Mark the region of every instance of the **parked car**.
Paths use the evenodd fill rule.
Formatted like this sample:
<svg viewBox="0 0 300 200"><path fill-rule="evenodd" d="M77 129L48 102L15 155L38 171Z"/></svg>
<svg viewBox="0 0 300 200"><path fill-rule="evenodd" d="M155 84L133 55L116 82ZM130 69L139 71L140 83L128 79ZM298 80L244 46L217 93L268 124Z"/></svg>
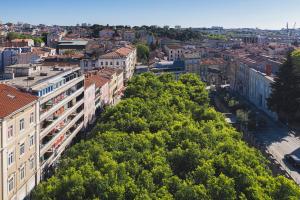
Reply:
<svg viewBox="0 0 300 200"><path fill-rule="evenodd" d="M285 154L285 159L295 167L300 167L300 158L298 156L291 154L287 154L286 156Z"/></svg>

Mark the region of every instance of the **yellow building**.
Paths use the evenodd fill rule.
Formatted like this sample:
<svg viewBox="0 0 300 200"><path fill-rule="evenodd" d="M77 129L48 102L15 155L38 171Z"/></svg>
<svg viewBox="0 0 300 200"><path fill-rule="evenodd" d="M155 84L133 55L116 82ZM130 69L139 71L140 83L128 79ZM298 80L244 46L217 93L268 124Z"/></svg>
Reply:
<svg viewBox="0 0 300 200"><path fill-rule="evenodd" d="M0 84L0 133L1 131L0 143L0 200L8 200L12 199L15 200L23 199L27 196L37 183L37 179L36 175L38 142L36 127L36 121L38 114L37 97L21 91L13 87L4 84Z"/></svg>

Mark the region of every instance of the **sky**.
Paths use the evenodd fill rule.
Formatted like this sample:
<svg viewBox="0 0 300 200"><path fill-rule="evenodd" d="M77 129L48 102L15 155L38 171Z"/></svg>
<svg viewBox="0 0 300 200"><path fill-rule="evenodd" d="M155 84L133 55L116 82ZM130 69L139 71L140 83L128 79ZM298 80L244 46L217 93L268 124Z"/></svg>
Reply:
<svg viewBox="0 0 300 200"><path fill-rule="evenodd" d="M82 23L120 25L157 25L161 26L166 25L172 26L177 25L184 27L201 27L222 26L225 28L245 28L278 29L285 28L287 21L292 28L295 22L299 25L295 26L300 28L300 0L1 0L0 9L0 20L5 23L8 22L24 22L33 24L62 25L74 25L78 23Z"/></svg>

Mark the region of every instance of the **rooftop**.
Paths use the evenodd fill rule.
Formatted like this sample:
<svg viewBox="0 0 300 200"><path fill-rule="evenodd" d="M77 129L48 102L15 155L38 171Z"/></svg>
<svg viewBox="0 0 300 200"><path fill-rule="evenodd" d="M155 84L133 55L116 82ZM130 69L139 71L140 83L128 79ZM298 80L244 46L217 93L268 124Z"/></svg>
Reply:
<svg viewBox="0 0 300 200"><path fill-rule="evenodd" d="M77 45L80 46L86 46L88 43L88 41L84 40L61 40L58 45L71 46Z"/></svg>
<svg viewBox="0 0 300 200"><path fill-rule="evenodd" d="M0 118L3 118L8 116L16 111L37 100L37 97L34 96L27 93L22 92L19 90L15 88L4 84L0 84L0 108L1 106L0 113Z"/></svg>
<svg viewBox="0 0 300 200"><path fill-rule="evenodd" d="M127 47L123 47L119 48L116 50L100 56L99 58L102 59L115 59L127 57L134 49L134 47L130 46L125 46Z"/></svg>
<svg viewBox="0 0 300 200"><path fill-rule="evenodd" d="M14 86L18 88L23 88L35 90L38 90L52 83L56 76L67 74L73 71L80 69L77 65L71 66L63 66L65 67L57 66L45 66L29 64L20 64L16 65L8 66L11 68L26 68L37 67L41 67L40 71L29 76L15 77L15 78L2 81L2 83L6 83L10 85Z"/></svg>

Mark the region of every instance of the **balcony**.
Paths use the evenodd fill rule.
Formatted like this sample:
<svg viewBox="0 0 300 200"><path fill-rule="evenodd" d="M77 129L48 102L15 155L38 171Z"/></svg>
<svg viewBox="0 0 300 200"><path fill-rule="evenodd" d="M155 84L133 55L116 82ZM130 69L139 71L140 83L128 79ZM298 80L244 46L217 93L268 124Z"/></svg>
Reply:
<svg viewBox="0 0 300 200"><path fill-rule="evenodd" d="M79 88L79 90L75 88L71 88L65 92L61 94L41 105L41 111L40 109L41 116L40 120L42 121L47 117L54 113L57 109L65 104L71 100L75 97L79 96L84 90L83 88Z"/></svg>
<svg viewBox="0 0 300 200"><path fill-rule="evenodd" d="M61 111L56 113L49 117L41 123L41 130L40 137L42 138L44 137L57 126L58 123L62 122L65 118L73 113L77 109L84 104L84 99L78 97L78 101L75 102L77 103L70 102L61 109Z"/></svg>
<svg viewBox="0 0 300 200"><path fill-rule="evenodd" d="M83 86L82 82L84 81L84 77L83 76L72 80L68 82L62 87L59 88L48 95L47 94L44 98L43 96L42 99L40 103L41 105L45 103L54 98L60 94L61 94L68 90L76 85L76 87L81 86L80 88L83 88Z"/></svg>
<svg viewBox="0 0 300 200"><path fill-rule="evenodd" d="M73 99L73 98L78 96L84 91L83 87L82 89L78 90L75 89L73 93L66 93L62 94L60 98L54 99L52 99L42 105L41 114L41 119L39 120L43 121L46 117L48 117L54 113L57 109Z"/></svg>
<svg viewBox="0 0 300 200"><path fill-rule="evenodd" d="M50 131L47 135L42 138L40 145L40 153L41 155L48 151L50 147L51 149L55 143L58 140L63 136L65 137L69 137L68 136L67 132L71 130L72 133L74 131L72 130L71 129L73 125L83 116L83 110L79 110L79 112L75 112L70 115L61 123L56 127Z"/></svg>
<svg viewBox="0 0 300 200"><path fill-rule="evenodd" d="M84 119L83 115L80 115L79 120L76 116L76 123L71 126L69 130L66 131L62 140L55 144L49 149L46 151L42 151L44 152L40 154L42 155L40 158L41 168L44 169L49 166L59 158L62 153L66 148L71 143L74 138L83 127L83 123Z"/></svg>

